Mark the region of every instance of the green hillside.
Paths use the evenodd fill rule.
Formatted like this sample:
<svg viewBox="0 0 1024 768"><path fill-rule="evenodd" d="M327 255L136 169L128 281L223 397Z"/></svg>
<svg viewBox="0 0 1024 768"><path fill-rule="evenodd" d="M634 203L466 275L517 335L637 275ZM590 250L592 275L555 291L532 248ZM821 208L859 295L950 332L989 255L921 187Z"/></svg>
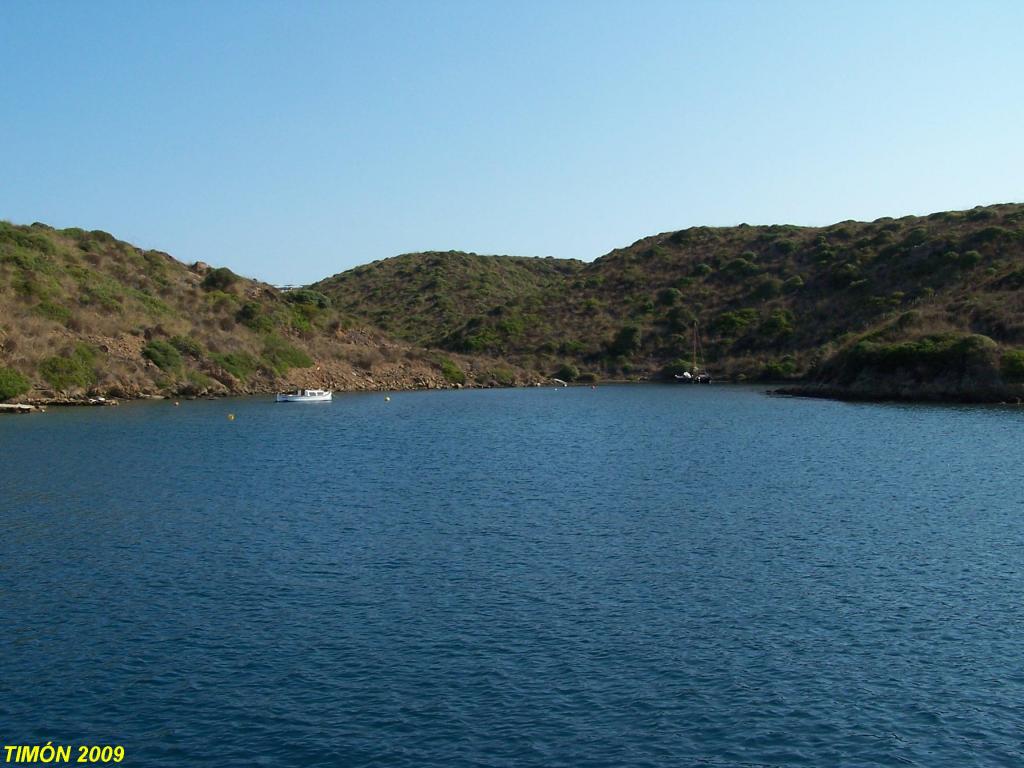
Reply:
<svg viewBox="0 0 1024 768"><path fill-rule="evenodd" d="M341 389L366 389L445 385L454 381L518 381L519 372L489 364L477 369L470 363L396 342L332 307L329 297L307 289L283 292L271 286L200 264L188 267L163 252L139 249L102 231L57 230L42 224L19 226L0 221L0 398L79 399L88 395L138 396L260 392L295 386L328 386Z"/></svg>
<svg viewBox="0 0 1024 768"><path fill-rule="evenodd" d="M699 329L706 365L721 378L819 380L824 384L877 385L879 376L912 387L934 377L942 365L922 350L951 347L970 334L992 340L980 354L992 390L1014 383L1016 349L1024 344L1024 205L1011 204L869 222L846 221L824 228L787 226L699 227L648 237L590 263L452 253L411 254L367 265L314 285L353 316L381 325L401 338L456 352L487 354L548 373L567 365L598 377L653 377L690 367L694 323ZM880 363L868 350L885 356L888 346L904 344L902 362ZM953 390L979 382L977 365L969 382L949 383Z"/></svg>
<svg viewBox="0 0 1024 768"><path fill-rule="evenodd" d="M450 251L406 254L358 267L314 284L311 288L330 295L339 308L401 338L428 346L448 346L445 341L449 334L461 332L468 320L504 307L514 307L527 315L548 305L564 288L566 278L576 274L586 266L582 261L482 255Z"/></svg>
<svg viewBox="0 0 1024 768"><path fill-rule="evenodd" d="M822 228L776 226L699 227L647 237L592 262L438 252L408 254L366 265L291 292L200 264L186 266L165 253L139 249L104 232L0 223L0 398L74 399L93 394L125 395L263 392L295 385L352 389L529 383L553 376L584 380L664 378L693 368L694 329L698 331L703 366L719 379L793 382L811 393L842 396L995 400L1024 396L1024 204L1006 204L920 217L841 223Z"/></svg>

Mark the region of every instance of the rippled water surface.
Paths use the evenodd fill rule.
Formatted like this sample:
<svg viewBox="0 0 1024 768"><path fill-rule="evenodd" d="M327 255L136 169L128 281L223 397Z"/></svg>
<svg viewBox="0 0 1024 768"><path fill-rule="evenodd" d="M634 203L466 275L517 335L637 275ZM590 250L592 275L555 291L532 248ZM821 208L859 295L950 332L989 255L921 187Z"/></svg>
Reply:
<svg viewBox="0 0 1024 768"><path fill-rule="evenodd" d="M1024 526L1021 486L1024 414L1016 409L867 405L771 398L752 388L650 386L453 392L342 396L330 404L277 405L260 399L123 405L0 419L0 729L3 744L124 744L131 766L1020 766L1024 760Z"/></svg>

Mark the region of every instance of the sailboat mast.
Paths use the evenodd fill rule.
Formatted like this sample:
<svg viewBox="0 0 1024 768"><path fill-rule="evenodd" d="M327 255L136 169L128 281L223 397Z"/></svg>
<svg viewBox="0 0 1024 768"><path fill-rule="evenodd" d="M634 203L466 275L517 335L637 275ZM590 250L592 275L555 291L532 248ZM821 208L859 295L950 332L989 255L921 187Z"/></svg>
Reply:
<svg viewBox="0 0 1024 768"><path fill-rule="evenodd" d="M699 372L699 369L697 359L697 321L694 320L692 339L692 344L693 348L692 353L692 363L694 376Z"/></svg>

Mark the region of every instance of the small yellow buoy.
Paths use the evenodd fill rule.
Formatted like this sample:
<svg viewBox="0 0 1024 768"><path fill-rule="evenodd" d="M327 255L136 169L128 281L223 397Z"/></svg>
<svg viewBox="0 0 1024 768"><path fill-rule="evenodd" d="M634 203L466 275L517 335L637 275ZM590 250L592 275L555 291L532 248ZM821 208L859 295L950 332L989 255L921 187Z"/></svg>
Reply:
<svg viewBox="0 0 1024 768"><path fill-rule="evenodd" d="M229 413L227 416L228 420L231 421L235 420L235 416L233 413Z"/></svg>

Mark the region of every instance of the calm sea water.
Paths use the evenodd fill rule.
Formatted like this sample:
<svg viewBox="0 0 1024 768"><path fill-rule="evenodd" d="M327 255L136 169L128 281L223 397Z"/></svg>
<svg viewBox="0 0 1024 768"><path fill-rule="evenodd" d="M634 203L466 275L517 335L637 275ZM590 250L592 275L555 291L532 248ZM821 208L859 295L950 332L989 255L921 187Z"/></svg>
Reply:
<svg viewBox="0 0 1024 768"><path fill-rule="evenodd" d="M122 744L130 766L1020 766L1024 761L1024 520L1020 474L1024 461L1024 412L1014 409L868 405L772 398L747 388L648 386L451 392L343 396L328 405L277 405L261 399L123 405L0 419L0 737L4 744Z"/></svg>

